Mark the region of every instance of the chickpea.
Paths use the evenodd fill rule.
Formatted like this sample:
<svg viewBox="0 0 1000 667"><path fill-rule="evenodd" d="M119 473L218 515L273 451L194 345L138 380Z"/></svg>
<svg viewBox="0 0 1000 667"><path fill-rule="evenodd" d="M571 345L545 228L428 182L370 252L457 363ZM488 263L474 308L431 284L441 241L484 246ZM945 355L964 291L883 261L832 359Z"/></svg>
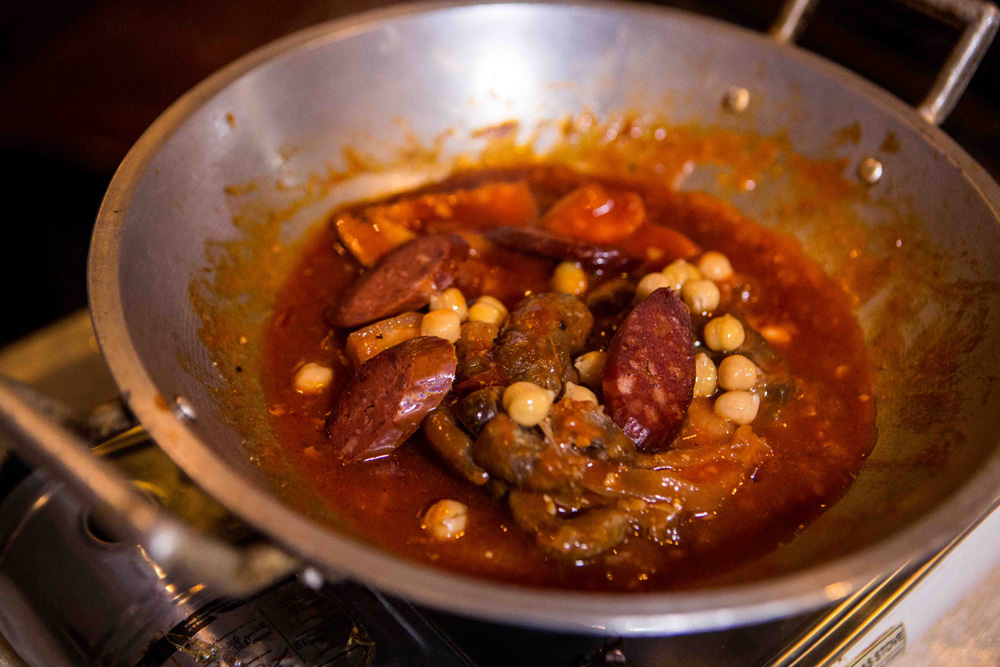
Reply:
<svg viewBox="0 0 1000 667"><path fill-rule="evenodd" d="M639 281L636 290L636 301L641 301L648 297L651 293L660 288L667 287L671 287L671 283L669 279L661 273L654 272L646 275Z"/></svg>
<svg viewBox="0 0 1000 667"><path fill-rule="evenodd" d="M299 368L295 375L294 384L297 392L305 394L310 393L317 393L323 390L333 379L333 372L331 368L319 365L313 362L308 362Z"/></svg>
<svg viewBox="0 0 1000 667"><path fill-rule="evenodd" d="M469 309L468 316L470 321L478 321L485 322L499 326L503 323L507 316L508 312L505 306L498 300L493 297L485 296L481 296Z"/></svg>
<svg viewBox="0 0 1000 667"><path fill-rule="evenodd" d="M729 260L726 256L719 252L715 251L710 251L703 254L698 264L698 268L705 277L716 281L723 280L729 277L733 274L733 269Z"/></svg>
<svg viewBox="0 0 1000 667"><path fill-rule="evenodd" d="M437 293L431 296L430 301L430 310L452 309L459 317L460 321L464 322L468 317L468 309L466 299L460 290L456 288L449 288L443 292Z"/></svg>
<svg viewBox="0 0 1000 667"><path fill-rule="evenodd" d="M554 399L554 392L530 382L515 382L507 387L503 394L502 401L504 409L513 420L523 426L529 427L537 425L546 417Z"/></svg>
<svg viewBox="0 0 1000 667"><path fill-rule="evenodd" d="M502 313L489 305L477 303L470 307L468 313L469 321L478 322L484 322L499 326L502 324L505 318Z"/></svg>
<svg viewBox="0 0 1000 667"><path fill-rule="evenodd" d="M503 318L506 318L508 314L508 310L504 304L498 299L492 296L485 295L478 298L475 303L480 304L488 305L492 307L502 314Z"/></svg>
<svg viewBox="0 0 1000 667"><path fill-rule="evenodd" d="M716 351L732 351L742 345L745 339L745 334L742 324L733 316L727 314L713 319L704 326L704 340L709 349Z"/></svg>
<svg viewBox="0 0 1000 667"><path fill-rule="evenodd" d="M596 350L583 354L574 361L574 365L579 375L581 384L593 390L601 387L606 356L605 352Z"/></svg>
<svg viewBox="0 0 1000 667"><path fill-rule="evenodd" d="M579 265L571 262L562 262L556 268L553 274L551 281L552 288L557 292L578 296L586 291L588 286L588 279L587 275Z"/></svg>
<svg viewBox="0 0 1000 667"><path fill-rule="evenodd" d="M682 259L677 259L662 270L662 274L667 277L670 287L676 291L680 291L685 283L692 280L698 280L702 278L700 271L694 266Z"/></svg>
<svg viewBox="0 0 1000 667"><path fill-rule="evenodd" d="M596 405L600 404L594 392L587 388L568 381L566 384L563 398L575 401L584 402L590 402Z"/></svg>
<svg viewBox="0 0 1000 667"><path fill-rule="evenodd" d="M756 384L758 376L758 369L746 356L736 354L725 358L719 366L718 375L719 386L727 390L742 390L746 391L752 389Z"/></svg>
<svg viewBox="0 0 1000 667"><path fill-rule="evenodd" d="M741 425L750 424L756 418L761 401L757 395L747 391L735 390L726 392L716 398L713 408L714 412L719 416Z"/></svg>
<svg viewBox="0 0 1000 667"><path fill-rule="evenodd" d="M459 539L465 533L468 517L468 506L449 498L435 503L426 512L423 518L422 527L430 533L436 539L444 541Z"/></svg>
<svg viewBox="0 0 1000 667"><path fill-rule="evenodd" d="M425 336L434 336L442 338L454 344L459 338L461 330L461 322L459 316L454 310L448 309L440 309L438 310L433 310L423 316L420 329L420 335Z"/></svg>
<svg viewBox="0 0 1000 667"><path fill-rule="evenodd" d="M711 312L719 306L721 297L719 289L712 280L691 280L684 284L681 291L683 300L688 305L692 312L698 313Z"/></svg>
<svg viewBox="0 0 1000 667"><path fill-rule="evenodd" d="M713 395L717 386L717 370L715 364L707 354L703 353L698 353L695 358L696 376L694 387L694 396L699 397L709 397Z"/></svg>

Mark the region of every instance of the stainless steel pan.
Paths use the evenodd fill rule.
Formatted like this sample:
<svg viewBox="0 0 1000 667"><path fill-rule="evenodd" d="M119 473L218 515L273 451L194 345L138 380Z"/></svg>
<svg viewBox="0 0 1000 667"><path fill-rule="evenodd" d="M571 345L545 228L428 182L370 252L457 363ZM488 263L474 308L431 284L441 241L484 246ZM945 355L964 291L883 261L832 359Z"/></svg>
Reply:
<svg viewBox="0 0 1000 667"><path fill-rule="evenodd" d="M209 493L268 537L274 545L243 552L192 532L147 504L65 430L40 415L6 383L0 390L3 432L28 456L53 467L107 509L166 566L188 570L232 591L252 589L292 570L305 569L311 578L349 576L433 607L501 622L608 633L682 633L763 621L837 600L906 561L922 558L995 505L1000 487L1000 392L993 387L1000 357L1000 188L936 126L956 101L997 25L997 10L987 3L930 2L969 26L927 100L916 110L845 70L788 44L810 3L791 2L770 37L676 11L620 3L403 6L317 26L254 52L209 78L174 104L142 137L119 168L101 208L91 250L89 277L92 316L102 349L130 407L163 449ZM443 152L453 154L477 148L474 129L517 117L524 126L588 109L599 115L625 109L657 111L668 107L672 118L767 136L783 133L796 152L809 157L841 157L849 178L860 172L872 187L855 212L875 236L904 218L923 248L903 253L898 275L860 305L860 319L875 346L891 317L901 317L899 349L879 357L879 443L845 499L776 553L696 590L653 594L607 594L530 589L478 580L399 559L291 508L253 463L247 441L255 398L252 383L244 389L246 423L234 423L209 351L197 333L203 322L190 297L192 286L212 267L205 250L240 238L224 188L246 182L299 182L349 146L381 147L404 142L397 116L425 143L449 127L456 130ZM800 229L780 216L781 186L762 186L752 193L716 192L766 223L792 230L832 272L844 268L835 230L815 219ZM391 171L336 190L321 203L397 188L415 175ZM737 116L722 109L718 101L731 85L749 90L750 110ZM281 226L282 238L294 238L315 218L316 210ZM896 297L917 296L919 303L902 315L888 307ZM928 344L940 345L949 364L928 365ZM836 129L856 125L853 141L838 141ZM229 297L201 294L209 302Z"/></svg>

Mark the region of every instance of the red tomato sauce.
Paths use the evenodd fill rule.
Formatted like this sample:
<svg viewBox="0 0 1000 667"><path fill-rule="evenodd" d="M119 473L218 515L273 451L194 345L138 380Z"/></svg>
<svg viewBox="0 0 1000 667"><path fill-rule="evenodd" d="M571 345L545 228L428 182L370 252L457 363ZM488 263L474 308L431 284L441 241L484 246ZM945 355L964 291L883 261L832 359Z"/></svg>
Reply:
<svg viewBox="0 0 1000 667"><path fill-rule="evenodd" d="M752 429L774 452L717 512L691 520L684 544L664 547L643 539L633 539L590 562L565 561L546 555L531 536L514 525L506 503L445 469L417 434L385 459L347 466L325 452L324 420L352 371L342 351L347 331L334 331L324 315L360 269L338 240L333 220L315 231L278 298L263 338L262 381L276 438L312 493L357 536L407 558L480 577L539 587L621 591L690 588L699 581L765 553L791 537L844 493L875 442L873 376L851 295L803 254L797 241L765 229L709 195L668 190L660 182L595 180L561 168L540 166L517 170L461 173L429 188L393 198L404 217L412 213L414 195L467 189L483 183L504 182L526 185L537 203L537 211L504 197L490 215L490 202L455 199L449 210L421 214L434 219L422 231L475 231L494 218L504 225L523 217L545 216L556 201L583 184L600 184L587 205L608 211L616 223L633 227L629 236L617 239L610 226L591 229L599 241L638 253L654 268L701 250L717 250L729 258L737 276L722 287L722 309L737 312L785 358L799 393L780 409L777 419L757 418ZM456 282L468 299L490 293L511 308L528 292L545 292L557 261L501 248L479 247L477 261L469 263ZM468 506L468 526L462 538L444 543L431 538L420 524L426 508L446 497ZM299 394L292 383L297 369L307 361L334 368L334 382L318 395ZM587 233L578 218L566 217L558 222L561 232ZM608 193L628 193L617 206L599 200ZM632 221L637 206L645 210L645 223ZM359 204L346 210L359 214L365 207Z"/></svg>

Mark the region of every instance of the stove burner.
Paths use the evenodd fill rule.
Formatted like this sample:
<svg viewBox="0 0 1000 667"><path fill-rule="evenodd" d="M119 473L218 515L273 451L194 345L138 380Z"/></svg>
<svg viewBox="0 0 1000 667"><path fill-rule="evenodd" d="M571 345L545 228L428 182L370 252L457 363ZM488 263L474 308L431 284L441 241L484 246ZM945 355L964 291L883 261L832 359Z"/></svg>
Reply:
<svg viewBox="0 0 1000 667"><path fill-rule="evenodd" d="M695 655L700 665L763 665L785 667L822 664L883 666L898 655L991 569L1000 555L1000 511L987 516L927 563L907 563L891 576L869 582L841 603L820 612L752 627L692 636L620 639L551 633L492 625L419 608L350 582L329 583L317 592L294 578L244 600L222 600L197 581L178 581L160 568L139 545L119 541L56 480L9 457L0 466L0 664L52 667L87 664L129 667L160 665L228 667L246 666L431 665L602 666L688 664ZM115 390L95 347L86 313L81 313L0 356L0 372L21 377L88 415ZM254 534L203 493L137 428L98 446L94 451L111 459L140 489L188 522L233 541L253 540ZM105 406L101 420L79 420L75 426L96 436L120 429L126 414ZM36 369L38 358L49 360L49 365ZM2 638L18 652L12 656Z"/></svg>

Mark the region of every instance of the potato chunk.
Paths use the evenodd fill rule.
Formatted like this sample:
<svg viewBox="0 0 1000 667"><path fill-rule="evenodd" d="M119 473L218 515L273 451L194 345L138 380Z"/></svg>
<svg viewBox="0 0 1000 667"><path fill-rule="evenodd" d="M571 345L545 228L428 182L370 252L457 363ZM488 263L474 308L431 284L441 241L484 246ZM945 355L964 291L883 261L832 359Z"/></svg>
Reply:
<svg viewBox="0 0 1000 667"><path fill-rule="evenodd" d="M346 346L346 352L352 364L356 368L369 359L379 353L398 344L419 336L423 314L415 312L406 312L394 317L379 321L353 332L347 337Z"/></svg>

